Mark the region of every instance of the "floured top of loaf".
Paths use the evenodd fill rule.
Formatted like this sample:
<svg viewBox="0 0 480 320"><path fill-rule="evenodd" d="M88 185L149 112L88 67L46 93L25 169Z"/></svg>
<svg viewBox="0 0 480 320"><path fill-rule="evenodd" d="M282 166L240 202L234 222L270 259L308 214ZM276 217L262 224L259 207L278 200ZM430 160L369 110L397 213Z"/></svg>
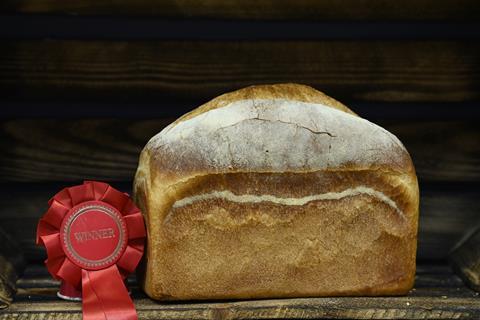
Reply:
<svg viewBox="0 0 480 320"><path fill-rule="evenodd" d="M192 175L227 172L303 172L344 168L357 170L386 167L390 170L410 173L414 171L409 155L403 145L395 136L379 126L361 118L341 103L310 87L296 84L271 85L253 86L222 95L187 114L168 126L150 140L142 153L142 158L148 162L150 171L155 168L156 174L161 174L164 178L177 179Z"/></svg>

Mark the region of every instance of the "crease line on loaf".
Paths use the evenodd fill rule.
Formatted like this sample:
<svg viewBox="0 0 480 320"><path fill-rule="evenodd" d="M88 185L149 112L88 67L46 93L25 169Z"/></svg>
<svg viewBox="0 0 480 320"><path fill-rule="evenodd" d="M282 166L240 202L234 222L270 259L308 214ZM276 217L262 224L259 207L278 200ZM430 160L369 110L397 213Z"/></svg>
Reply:
<svg viewBox="0 0 480 320"><path fill-rule="evenodd" d="M261 195L247 194L238 195L227 190L211 192L187 197L176 201L171 207L175 209L186 206L198 201L213 199L224 199L228 201L240 203L249 203L270 202L284 205L301 206L313 201L324 200L337 200L342 198L364 194L374 197L385 203L394 209L402 219L406 219L403 212L394 201L383 193L375 189L363 186L358 186L354 188L349 188L339 192L330 192L296 198L287 198L277 197L273 195L265 194Z"/></svg>

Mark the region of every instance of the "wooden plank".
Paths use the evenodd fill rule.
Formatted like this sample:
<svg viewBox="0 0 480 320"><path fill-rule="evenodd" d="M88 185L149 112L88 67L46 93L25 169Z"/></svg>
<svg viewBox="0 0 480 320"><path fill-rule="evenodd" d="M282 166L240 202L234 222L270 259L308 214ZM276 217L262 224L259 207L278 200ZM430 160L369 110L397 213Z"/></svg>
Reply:
<svg viewBox="0 0 480 320"><path fill-rule="evenodd" d="M479 14L479 7L477 2L473 0L438 0L434 2L427 0L410 0L402 1L401 5L387 0L364 0L360 1L346 0L336 1L332 0L328 1L300 0L295 1L243 0L226 1L216 0L201 1L181 0L154 1L150 0L125 0L115 1L111 0L83 1L78 0L68 1L44 0L4 0L0 6L0 11L9 12L36 13L57 13L96 15L153 15L172 18L204 18L227 19L299 19L322 20L437 20L441 19L452 20L478 20Z"/></svg>
<svg viewBox="0 0 480 320"><path fill-rule="evenodd" d="M446 183L443 187L425 185L420 182L420 211L417 258L424 261L428 260L447 259L448 255L451 250L462 237L467 232L473 228L480 220L480 204L478 201L478 185L474 184L458 187L450 183Z"/></svg>
<svg viewBox="0 0 480 320"><path fill-rule="evenodd" d="M4 122L2 127L4 138L0 144L4 146L11 145L10 152L1 157L1 180L6 181L78 181L84 179L91 179L113 181L127 181L132 179L136 169L140 152L148 140L174 119L141 120L137 121L106 119L64 120L38 120L16 120Z"/></svg>
<svg viewBox="0 0 480 320"><path fill-rule="evenodd" d="M124 119L90 119L78 120L68 119L58 120L34 119L6 120L0 123L0 133L3 137L0 141L3 151L0 155L0 181L46 182L59 181L78 181L82 179L94 179L112 181L129 181L133 178L141 149L152 136L161 131L173 118L169 119L134 120ZM431 181L474 182L480 180L480 132L476 121L430 121L426 120L414 121L405 120L399 121L376 121L381 125L399 137L411 154L421 182Z"/></svg>
<svg viewBox="0 0 480 320"><path fill-rule="evenodd" d="M457 185L450 183L440 186L421 183L420 219L419 223L418 250L417 256L419 261L423 261L447 259L449 252L465 233L477 224L480 220L480 203L478 199L478 190L476 184ZM32 261L43 261L45 257L43 249L35 245L35 233L38 220L47 208L47 202L49 198L64 187L75 184L75 182L50 184L10 183L2 186L0 193L4 196L0 197L0 225L11 233L12 237L21 240L21 245L27 257ZM128 193L131 189L131 182L125 183L113 182L113 186Z"/></svg>
<svg viewBox="0 0 480 320"><path fill-rule="evenodd" d="M203 103L205 101L171 101L138 103L132 102L82 102L68 101L68 105L61 101L52 102L20 101L0 101L1 109L0 121L10 119L54 118L59 119L100 118L111 118L114 114L115 118L140 120L144 119L177 118ZM374 103L362 103L356 102L349 105L353 110L364 118L374 122L401 121L462 121L476 119L480 119L480 109L477 102L465 103L461 102L427 103L384 103L380 102Z"/></svg>
<svg viewBox="0 0 480 320"><path fill-rule="evenodd" d="M79 39L132 41L145 40L211 40L215 41L224 40L230 41L251 40L368 40L442 40L446 39L467 41L480 39L480 26L479 22L463 23L455 23L440 21L426 23L422 21L364 21L360 22L344 21L277 21L169 19L154 17L124 17L120 18L112 16L24 15L5 15L0 13L0 38L15 39Z"/></svg>
<svg viewBox="0 0 480 320"><path fill-rule="evenodd" d="M231 90L258 83L297 82L309 84L344 102L455 102L478 101L480 78L479 67L480 43L476 41L469 42L449 41L243 41L239 42L219 41L71 41L49 40L45 41L4 41L0 53L0 92L3 100L58 101L93 101L124 102L157 101L167 105L169 101L205 101Z"/></svg>
<svg viewBox="0 0 480 320"><path fill-rule="evenodd" d="M204 319L296 319L302 318L317 319L323 318L336 319L466 319L477 319L480 315L479 295L466 288L445 266L426 266L418 267L415 289L403 297L345 297L259 300L242 301L194 302L170 303L155 302L149 299L139 290L134 281L130 282L136 307L140 319L183 319L187 318ZM19 281L20 290L15 303L9 308L0 312L0 319L81 319L81 304L57 300L55 295L58 283L53 281L36 267L32 276L27 273L26 278Z"/></svg>
<svg viewBox="0 0 480 320"><path fill-rule="evenodd" d="M416 297L407 297L387 298L383 297L341 298L320 298L300 299L268 300L241 302L182 304L167 304L157 303L148 299L136 299L135 303L139 319L262 319L477 319L480 315L478 304L478 297L473 296L468 298ZM49 303L43 303L21 302L13 304L10 308L0 313L0 319L22 319L26 320L35 319L81 319L80 303L58 301Z"/></svg>

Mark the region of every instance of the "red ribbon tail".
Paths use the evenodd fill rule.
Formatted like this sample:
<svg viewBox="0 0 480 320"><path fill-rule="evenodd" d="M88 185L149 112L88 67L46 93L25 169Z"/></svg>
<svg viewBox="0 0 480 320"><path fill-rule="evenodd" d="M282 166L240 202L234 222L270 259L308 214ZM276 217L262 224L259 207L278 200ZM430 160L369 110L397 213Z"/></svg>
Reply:
<svg viewBox="0 0 480 320"><path fill-rule="evenodd" d="M115 264L105 269L93 271L86 270L82 270L82 289L83 311L83 320L111 320L115 319L124 320L138 320L134 305L131 299L118 269Z"/></svg>

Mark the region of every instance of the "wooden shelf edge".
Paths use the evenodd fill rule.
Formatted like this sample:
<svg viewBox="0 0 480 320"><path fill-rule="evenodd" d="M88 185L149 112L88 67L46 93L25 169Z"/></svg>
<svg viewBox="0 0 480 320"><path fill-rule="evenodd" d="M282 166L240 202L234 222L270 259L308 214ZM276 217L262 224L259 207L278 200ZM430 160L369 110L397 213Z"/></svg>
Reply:
<svg viewBox="0 0 480 320"><path fill-rule="evenodd" d="M407 296L391 297L336 297L235 301L179 302L154 302L138 289L134 280L130 281L139 319L184 319L188 318L203 319L301 319L392 319L478 319L480 315L480 298L478 294L464 286L460 279L454 275L446 265L428 265L418 267L415 287ZM50 279L41 267L30 268L18 283L19 289L16 300L9 308L0 311L0 319L35 319L39 318L58 319L81 319L81 304L58 300L55 295L58 283Z"/></svg>

